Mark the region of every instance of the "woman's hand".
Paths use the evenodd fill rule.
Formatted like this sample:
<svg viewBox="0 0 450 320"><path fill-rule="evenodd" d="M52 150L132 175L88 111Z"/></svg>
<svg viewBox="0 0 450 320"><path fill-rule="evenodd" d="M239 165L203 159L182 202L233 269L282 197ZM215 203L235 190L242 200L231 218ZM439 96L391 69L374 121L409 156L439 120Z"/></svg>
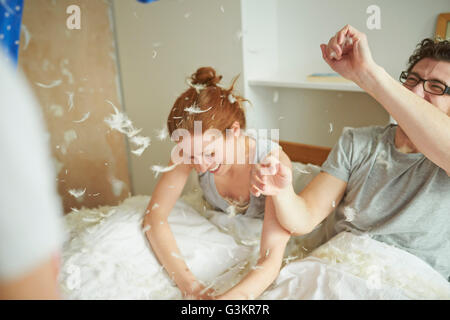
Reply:
<svg viewBox="0 0 450 320"><path fill-rule="evenodd" d="M194 297L197 300L211 300L215 299L215 290L211 288L208 289L204 289L197 293Z"/></svg>
<svg viewBox="0 0 450 320"><path fill-rule="evenodd" d="M330 39L327 45L323 44L320 45L322 52L323 58L333 70L337 72L345 78L350 80L359 85L366 74L377 66L373 60L368 44L367 38L365 34L357 30L348 24L337 33L337 34Z"/></svg>
<svg viewBox="0 0 450 320"><path fill-rule="evenodd" d="M253 166L251 176L251 184L250 192L254 195L258 197L262 194L268 196L277 195L279 192L292 184L292 172L290 168L282 163L276 158L273 156L269 156L260 164Z"/></svg>

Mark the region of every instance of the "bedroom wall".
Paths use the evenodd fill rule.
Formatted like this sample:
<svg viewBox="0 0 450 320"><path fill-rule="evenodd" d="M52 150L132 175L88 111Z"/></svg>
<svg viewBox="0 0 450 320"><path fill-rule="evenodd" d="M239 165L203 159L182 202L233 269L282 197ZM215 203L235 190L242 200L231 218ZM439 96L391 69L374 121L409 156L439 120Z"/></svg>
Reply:
<svg viewBox="0 0 450 320"><path fill-rule="evenodd" d="M19 53L19 66L24 72L41 106L48 127L50 143L57 173L58 190L66 213L73 208L91 208L103 205L115 205L128 196L130 189L126 144L122 134L109 128L103 120L113 112L112 107L104 100L109 100L121 110L121 105L115 47L111 16L111 6L108 1L98 0L26 0L24 7ZM65 23L69 16L66 12L67 6L76 4L81 8L81 20L80 29L70 30ZM77 198L68 193L70 189L85 190L84 195Z"/></svg>

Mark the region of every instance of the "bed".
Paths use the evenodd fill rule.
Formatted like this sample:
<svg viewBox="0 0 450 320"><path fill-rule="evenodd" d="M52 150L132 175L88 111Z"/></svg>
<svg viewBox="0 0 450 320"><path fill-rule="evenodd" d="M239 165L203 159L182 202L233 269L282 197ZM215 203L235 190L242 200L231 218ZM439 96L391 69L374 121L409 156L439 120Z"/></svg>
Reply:
<svg viewBox="0 0 450 320"><path fill-rule="evenodd" d="M402 250L377 241L366 235L356 235L346 232L336 235L332 235L333 213L309 235L290 238L279 276L258 299L450 299L450 284L436 271L420 259ZM143 216L150 197L141 194L127 199L117 206L73 211L64 217L68 235L63 247L61 270L59 277L61 292L66 299L183 299L181 293L155 257L141 227ZM254 267L258 258L262 221L240 215L230 218L226 214L212 210L204 200L200 188L194 183L177 202L169 217L168 221L184 259L194 274L205 286L214 288L217 293L222 293L236 284ZM320 167L331 149L281 141L280 144L293 162L294 189L298 192L307 185L320 171Z"/></svg>

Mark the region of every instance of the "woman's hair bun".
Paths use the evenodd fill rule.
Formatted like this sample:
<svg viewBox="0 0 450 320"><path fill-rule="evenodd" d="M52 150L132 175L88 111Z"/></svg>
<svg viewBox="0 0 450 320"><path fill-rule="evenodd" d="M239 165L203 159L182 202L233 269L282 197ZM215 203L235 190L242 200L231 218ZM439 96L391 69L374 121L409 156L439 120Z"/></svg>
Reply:
<svg viewBox="0 0 450 320"><path fill-rule="evenodd" d="M221 81L222 77L223 76L216 76L216 71L211 67L201 67L191 76L192 82L190 83L195 84L199 84L207 86L211 86L215 85Z"/></svg>

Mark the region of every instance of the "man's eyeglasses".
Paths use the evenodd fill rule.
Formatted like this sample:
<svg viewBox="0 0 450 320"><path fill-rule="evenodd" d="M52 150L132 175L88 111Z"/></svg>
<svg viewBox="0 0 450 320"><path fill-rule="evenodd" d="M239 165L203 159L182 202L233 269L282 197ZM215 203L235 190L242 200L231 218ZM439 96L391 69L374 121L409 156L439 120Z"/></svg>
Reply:
<svg viewBox="0 0 450 320"><path fill-rule="evenodd" d="M399 79L401 83L410 88L414 88L419 82L423 81L423 89L427 92L435 95L439 95L450 94L450 87L443 83L437 80L427 80L420 78L416 73L409 74L404 70L401 74Z"/></svg>

